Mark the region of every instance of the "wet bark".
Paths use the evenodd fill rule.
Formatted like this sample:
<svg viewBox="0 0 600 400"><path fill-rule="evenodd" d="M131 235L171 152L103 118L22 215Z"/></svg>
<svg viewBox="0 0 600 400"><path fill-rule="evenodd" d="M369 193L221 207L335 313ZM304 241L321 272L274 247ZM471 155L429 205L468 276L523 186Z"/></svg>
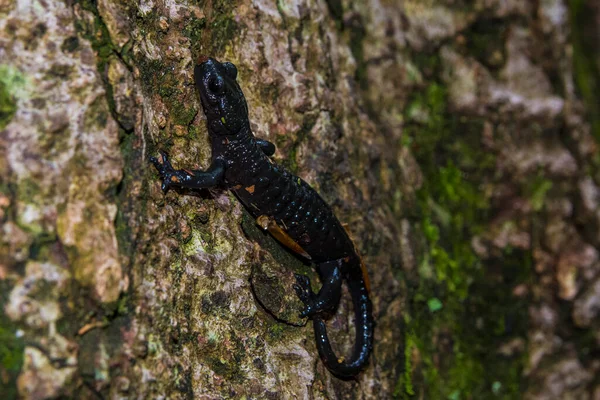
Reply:
<svg viewBox="0 0 600 400"><path fill-rule="evenodd" d="M358 398L479 399L488 398L597 399L600 394L600 256L600 173L598 105L598 8L594 2L549 0L535 2L509 1L233 1L0 0L0 391L4 398ZM319 361L310 324L297 316L301 305L291 289L294 271L316 278L314 271L261 232L230 192L164 193L147 157L166 149L177 167L206 168L210 159L210 146L192 76L194 61L202 53L237 64L255 135L277 144L275 159L316 187L347 226L369 269L376 322L375 347L370 365L357 381L343 382L331 376ZM350 352L354 330L351 305L347 293L329 327L339 353Z"/></svg>

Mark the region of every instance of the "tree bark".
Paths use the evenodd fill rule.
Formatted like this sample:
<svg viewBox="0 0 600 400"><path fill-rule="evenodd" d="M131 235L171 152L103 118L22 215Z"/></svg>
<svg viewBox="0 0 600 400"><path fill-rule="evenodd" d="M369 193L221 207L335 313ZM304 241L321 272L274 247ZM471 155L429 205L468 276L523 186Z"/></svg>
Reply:
<svg viewBox="0 0 600 400"><path fill-rule="evenodd" d="M598 6L592 1L426 1L272 0L234 1L0 0L0 392L3 398L233 398L598 399L600 395L600 217L599 94ZM374 351L369 366L355 382L334 379L318 359L311 324L297 316L302 305L291 289L294 271L316 277L316 273L259 230L230 192L164 193L147 157L166 149L177 167L207 168L211 154L205 121L193 82L193 62L201 53L237 64L255 135L277 144L276 160L317 188L347 227L370 272L376 326ZM349 354L354 334L352 306L347 292L328 328L340 354Z"/></svg>

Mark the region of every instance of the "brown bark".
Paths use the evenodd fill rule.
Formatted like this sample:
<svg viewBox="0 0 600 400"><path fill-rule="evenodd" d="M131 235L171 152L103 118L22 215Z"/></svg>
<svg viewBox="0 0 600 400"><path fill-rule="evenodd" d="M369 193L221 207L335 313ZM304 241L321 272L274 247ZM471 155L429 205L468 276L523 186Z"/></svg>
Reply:
<svg viewBox="0 0 600 400"><path fill-rule="evenodd" d="M498 398L595 399L599 397L600 227L600 165L597 122L593 107L597 100L598 52L588 37L599 33L580 10L599 16L598 7L575 1L361 1L230 1L0 0L0 391L8 398L369 398L470 399ZM194 61L201 53L237 64L255 135L277 144L275 159L315 186L347 225L370 270L376 326L373 360L357 381L345 382L332 377L319 361L310 325L296 315L301 305L291 289L294 272L316 274L259 231L230 192L213 191L187 195L162 194L157 176L146 160L159 149L168 150L176 166L207 167L211 149L192 77ZM350 351L353 332L352 308L347 293L329 327L340 353Z"/></svg>

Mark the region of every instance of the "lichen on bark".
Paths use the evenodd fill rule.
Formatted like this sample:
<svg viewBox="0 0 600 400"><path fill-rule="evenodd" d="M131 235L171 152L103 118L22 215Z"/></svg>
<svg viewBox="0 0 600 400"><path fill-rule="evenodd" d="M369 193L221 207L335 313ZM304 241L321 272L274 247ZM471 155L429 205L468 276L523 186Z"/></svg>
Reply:
<svg viewBox="0 0 600 400"><path fill-rule="evenodd" d="M581 32L590 32L580 2L567 0L444 2L422 1L220 1L0 0L0 390L9 397L324 398L593 398L598 395L598 353L600 190L598 147L594 138L593 93L584 87L598 71ZM232 194L220 191L163 195L157 175L146 160L159 149L167 150L177 167L206 168L210 159L210 146L192 75L194 60L202 53L237 64L255 135L278 144L275 159L315 186L347 226L370 271L376 326L374 355L357 381L343 382L331 376L318 359L310 324L296 315L300 305L291 288L294 271L317 277L311 266L297 260L256 227ZM347 292L329 329L339 353L350 352L353 333L352 307Z"/></svg>

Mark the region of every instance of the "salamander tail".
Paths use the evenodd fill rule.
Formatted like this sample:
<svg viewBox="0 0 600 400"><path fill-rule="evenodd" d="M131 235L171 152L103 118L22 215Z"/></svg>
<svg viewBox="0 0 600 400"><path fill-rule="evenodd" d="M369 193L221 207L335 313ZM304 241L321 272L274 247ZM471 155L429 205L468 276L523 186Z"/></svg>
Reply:
<svg viewBox="0 0 600 400"><path fill-rule="evenodd" d="M325 321L319 317L314 317L313 321L315 336L317 347L320 357L328 369L339 378L344 379L353 379L366 365L373 347L373 333L374 323L372 315L372 306L368 292L367 284L363 278L362 272L360 268L350 268L346 281L348 282L355 312L356 336L353 353L349 359L336 356L332 348L327 334Z"/></svg>

